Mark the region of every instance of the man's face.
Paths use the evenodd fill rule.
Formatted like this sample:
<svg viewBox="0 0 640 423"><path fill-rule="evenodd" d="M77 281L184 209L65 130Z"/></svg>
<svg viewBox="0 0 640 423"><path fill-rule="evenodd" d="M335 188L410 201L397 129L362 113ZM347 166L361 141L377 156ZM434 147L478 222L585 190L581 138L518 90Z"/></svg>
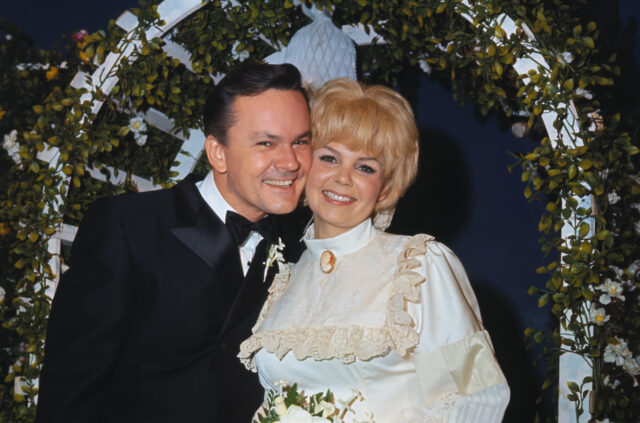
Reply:
<svg viewBox="0 0 640 423"><path fill-rule="evenodd" d="M266 214L286 214L294 210L303 191L307 173L311 162L310 133L310 122L307 104L302 94L296 91L271 89L254 96L238 96L232 106L234 121L227 132L227 145L222 145L212 136L208 136L205 144L209 160L214 170L214 177L219 190L226 201L242 215L253 221L257 220Z"/></svg>

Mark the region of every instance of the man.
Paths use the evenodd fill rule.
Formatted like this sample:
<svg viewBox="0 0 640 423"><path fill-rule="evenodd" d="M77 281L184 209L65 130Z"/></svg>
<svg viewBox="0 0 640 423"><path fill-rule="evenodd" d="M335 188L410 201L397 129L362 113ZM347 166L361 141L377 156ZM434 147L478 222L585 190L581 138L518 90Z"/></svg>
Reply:
<svg viewBox="0 0 640 423"><path fill-rule="evenodd" d="M73 245L71 266L62 278L53 302L48 329L36 422L180 423L249 422L263 395L256 376L244 370L236 356L240 342L249 336L271 280L264 280L268 246L278 242L278 235L269 230L265 215L288 214L297 206L311 160L309 113L298 70L291 65L245 65L228 74L213 91L205 108L205 149L213 170L200 182L191 176L171 189L98 200L87 213ZM250 237L243 236L241 220L233 211L258 224L246 230ZM272 279L276 266L267 269L266 279ZM236 222L236 226L225 226L225 219Z"/></svg>

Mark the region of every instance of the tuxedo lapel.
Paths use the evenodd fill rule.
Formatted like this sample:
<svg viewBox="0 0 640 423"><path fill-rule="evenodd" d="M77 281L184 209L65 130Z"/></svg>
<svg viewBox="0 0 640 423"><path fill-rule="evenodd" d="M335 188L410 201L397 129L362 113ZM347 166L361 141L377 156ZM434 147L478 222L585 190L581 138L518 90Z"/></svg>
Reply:
<svg viewBox="0 0 640 423"><path fill-rule="evenodd" d="M277 270L277 266L275 264L268 269L266 279L264 272L267 255L267 244L264 239L256 246L256 251L250 265L249 269L237 294L230 311L221 331L221 336L224 337L226 333L244 321L249 315L253 314L261 308L267 296L269 286ZM246 332L245 337L249 336L251 332Z"/></svg>
<svg viewBox="0 0 640 423"><path fill-rule="evenodd" d="M197 179L190 174L186 179L175 187L176 199L176 213L178 225L170 230L181 242L213 269L217 271L223 269L225 274L215 275L227 278L233 277L232 281L239 281L242 277L242 270L237 247L225 225L209 207L201 196L195 184Z"/></svg>

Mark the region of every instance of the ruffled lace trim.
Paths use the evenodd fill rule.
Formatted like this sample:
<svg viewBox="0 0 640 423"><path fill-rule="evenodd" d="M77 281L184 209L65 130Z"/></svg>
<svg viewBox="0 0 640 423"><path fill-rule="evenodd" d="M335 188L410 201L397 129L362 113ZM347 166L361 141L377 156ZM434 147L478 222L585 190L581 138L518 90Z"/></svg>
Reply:
<svg viewBox="0 0 640 423"><path fill-rule="evenodd" d="M419 285L426 279L413 269L420 268L420 262L416 257L425 254L427 243L435 238L423 233L410 238L399 257L393 279L391 294L386 306L385 326L377 328L357 326L327 326L258 332L271 306L278 301L284 292L289 280L289 271L288 267L276 276L269 290L269 295L253 330L254 334L240 345L239 359L249 370L256 371L253 358L256 352L262 348L282 359L290 350L298 360L311 358L317 361L338 358L346 364L354 362L356 358L365 361L388 354L393 349L403 356L418 344L419 338L413 321L405 306L405 301L416 303L420 302L420 292Z"/></svg>

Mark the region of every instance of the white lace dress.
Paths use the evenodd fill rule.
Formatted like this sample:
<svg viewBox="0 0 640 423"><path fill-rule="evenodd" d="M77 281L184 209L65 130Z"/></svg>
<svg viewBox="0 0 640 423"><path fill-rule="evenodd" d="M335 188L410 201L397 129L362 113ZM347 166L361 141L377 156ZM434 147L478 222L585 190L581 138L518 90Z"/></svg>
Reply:
<svg viewBox="0 0 640 423"><path fill-rule="evenodd" d="M355 415L350 422L371 421L365 417L372 415L375 423L443 422L488 423L501 421L509 399L509 389L494 355L489 336L483 328L476 298L460 261L447 247L425 234L410 237L389 234L376 230L368 220L336 238L318 240L307 239L313 232L312 226L305 236L306 250L299 262L276 276L252 336L241 345L239 357L248 368L257 372L265 390L276 389L277 381L296 383L307 395L331 389L337 399L348 399L357 389L365 399L354 404ZM332 251L336 257L335 269L326 275L319 266L320 254L326 250Z"/></svg>

